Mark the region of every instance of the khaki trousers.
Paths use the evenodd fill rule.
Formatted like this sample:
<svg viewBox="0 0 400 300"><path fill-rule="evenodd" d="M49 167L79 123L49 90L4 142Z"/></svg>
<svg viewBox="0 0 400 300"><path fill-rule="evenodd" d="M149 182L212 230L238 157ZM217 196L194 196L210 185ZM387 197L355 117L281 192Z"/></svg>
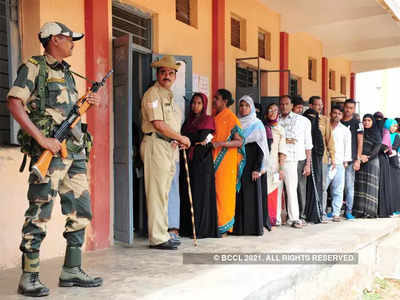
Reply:
<svg viewBox="0 0 400 300"><path fill-rule="evenodd" d="M150 245L157 245L168 241L170 238L168 231L168 196L176 169L175 164L175 153L178 149L173 149L170 143L163 140L155 136L149 136L145 135L141 145L141 156L144 163L145 188L148 219L148 228Z"/></svg>

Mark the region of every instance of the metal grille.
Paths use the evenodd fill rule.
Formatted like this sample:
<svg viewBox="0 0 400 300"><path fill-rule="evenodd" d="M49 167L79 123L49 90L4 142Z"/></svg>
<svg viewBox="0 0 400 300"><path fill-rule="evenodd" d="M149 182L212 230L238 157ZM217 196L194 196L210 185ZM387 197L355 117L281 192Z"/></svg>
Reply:
<svg viewBox="0 0 400 300"><path fill-rule="evenodd" d="M7 107L6 96L9 89L8 57L8 44L7 23L6 4L5 0L0 0L0 144L8 144L10 140L10 114Z"/></svg>
<svg viewBox="0 0 400 300"><path fill-rule="evenodd" d="M180 21L189 25L191 25L190 18L190 0L176 0L176 19Z"/></svg>
<svg viewBox="0 0 400 300"><path fill-rule="evenodd" d="M112 10L112 19L113 37L119 37L127 33L132 34L133 43L139 45L148 49L151 49L151 19L139 16L121 8L113 5Z"/></svg>
<svg viewBox="0 0 400 300"><path fill-rule="evenodd" d="M255 70L237 67L236 71L237 73L237 77L236 75L237 81L237 86L240 87L257 87L257 71Z"/></svg>
<svg viewBox="0 0 400 300"><path fill-rule="evenodd" d="M298 94L298 80L296 79L291 78L290 81L290 95L293 96L297 96Z"/></svg>

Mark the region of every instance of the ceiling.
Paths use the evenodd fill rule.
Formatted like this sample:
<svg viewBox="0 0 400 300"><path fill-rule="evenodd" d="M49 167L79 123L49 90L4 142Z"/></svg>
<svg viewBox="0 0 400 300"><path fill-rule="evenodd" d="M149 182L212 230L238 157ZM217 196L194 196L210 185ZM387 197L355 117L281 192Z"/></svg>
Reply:
<svg viewBox="0 0 400 300"><path fill-rule="evenodd" d="M361 72L394 67L400 67L400 24L392 18L391 14L375 0L259 0L271 9L281 14L281 30L289 33L306 32L320 40L324 46L324 56L331 57L341 57L352 61L352 72Z"/></svg>

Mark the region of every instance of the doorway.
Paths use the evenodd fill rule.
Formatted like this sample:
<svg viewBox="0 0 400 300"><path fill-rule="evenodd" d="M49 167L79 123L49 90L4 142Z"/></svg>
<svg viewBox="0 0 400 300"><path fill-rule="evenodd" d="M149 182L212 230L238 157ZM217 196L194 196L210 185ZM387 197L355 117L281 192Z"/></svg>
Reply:
<svg viewBox="0 0 400 300"><path fill-rule="evenodd" d="M144 186L143 165L140 156L140 145L143 135L141 131L141 100L145 92L152 85L152 74L150 65L152 60L151 29L151 16L131 7L113 2L112 11L113 52L114 80L114 239L128 244L133 243L134 236L145 236L147 231L147 225Z"/></svg>
<svg viewBox="0 0 400 300"><path fill-rule="evenodd" d="M151 68L151 62L160 59L163 55L153 53L151 41L152 32L152 20L150 15L128 6L117 3L113 3L112 11L113 37L114 94L114 240L129 244L133 244L134 237L147 235L147 219L144 183L143 164L140 157L140 146L143 136L141 129L141 101L145 92L153 83L156 79L155 70ZM192 56L175 56L177 61L181 63L173 89L175 100L184 114L192 94Z"/></svg>

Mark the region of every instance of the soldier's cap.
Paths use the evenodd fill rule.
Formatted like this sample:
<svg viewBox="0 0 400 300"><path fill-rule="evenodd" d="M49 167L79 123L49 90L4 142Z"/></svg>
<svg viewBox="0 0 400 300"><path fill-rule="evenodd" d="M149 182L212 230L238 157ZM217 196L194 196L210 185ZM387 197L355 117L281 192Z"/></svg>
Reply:
<svg viewBox="0 0 400 300"><path fill-rule="evenodd" d="M161 67L165 67L174 69L177 71L179 68L181 64L179 62L177 63L174 56L170 55L164 55L160 60L156 61L151 64L151 67L157 68Z"/></svg>
<svg viewBox="0 0 400 300"><path fill-rule="evenodd" d="M65 36L72 37L72 40L75 41L79 40L84 37L83 33L74 32L66 26L64 24L57 22L46 22L41 28L39 34L39 39L45 39L49 37L59 35L61 34Z"/></svg>

